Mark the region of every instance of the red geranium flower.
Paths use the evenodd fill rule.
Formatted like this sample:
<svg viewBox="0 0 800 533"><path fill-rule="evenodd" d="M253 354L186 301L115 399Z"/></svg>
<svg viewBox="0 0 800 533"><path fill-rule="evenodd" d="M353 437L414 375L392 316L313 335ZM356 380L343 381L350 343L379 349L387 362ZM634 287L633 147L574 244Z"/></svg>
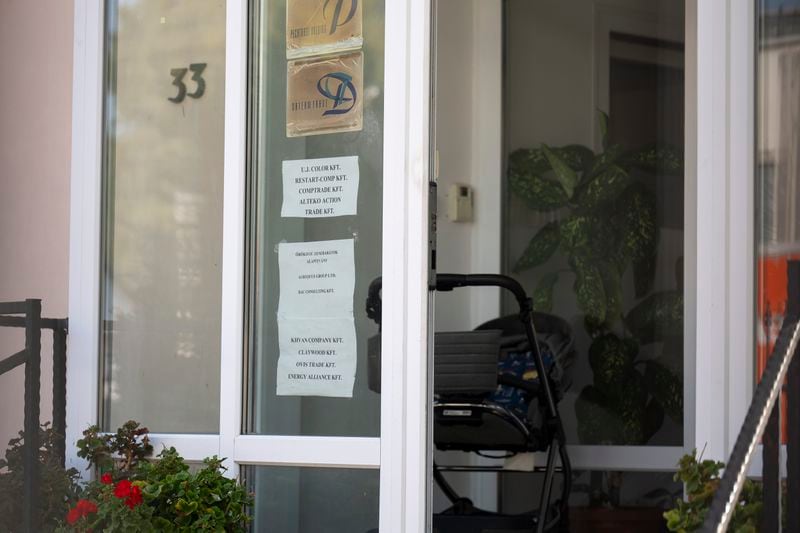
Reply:
<svg viewBox="0 0 800 533"><path fill-rule="evenodd" d="M76 508L81 516L85 516L91 513L96 513L98 510L97 506L93 501L82 499L77 502Z"/></svg>
<svg viewBox="0 0 800 533"><path fill-rule="evenodd" d="M77 507L70 509L66 517L67 523L71 525L75 524L81 517L81 514Z"/></svg>
<svg viewBox="0 0 800 533"><path fill-rule="evenodd" d="M66 518L68 524L72 525L82 518L87 516L91 513L96 513L98 510L97 505L92 501L84 499L80 499L74 508L70 509Z"/></svg>
<svg viewBox="0 0 800 533"><path fill-rule="evenodd" d="M131 490L131 482L126 479L119 481L114 490L114 495L118 498L123 499L127 498L130 494Z"/></svg>
<svg viewBox="0 0 800 533"><path fill-rule="evenodd" d="M130 493L125 502L126 505L131 509L138 505L142 503L142 495L140 487L135 485L131 487Z"/></svg>
<svg viewBox="0 0 800 533"><path fill-rule="evenodd" d="M110 485L114 483L113 482L112 476L110 473L106 473L101 476L101 483L106 485Z"/></svg>

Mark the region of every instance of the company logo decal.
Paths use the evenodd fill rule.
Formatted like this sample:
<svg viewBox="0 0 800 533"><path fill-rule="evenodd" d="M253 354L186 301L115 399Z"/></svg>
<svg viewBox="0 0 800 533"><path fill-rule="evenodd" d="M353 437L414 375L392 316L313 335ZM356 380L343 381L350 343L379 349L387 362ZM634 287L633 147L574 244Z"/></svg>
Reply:
<svg viewBox="0 0 800 533"><path fill-rule="evenodd" d="M320 78L317 84L317 90L326 98L333 102L332 108L324 112L323 116L344 114L353 109L356 104L357 96L356 88L352 81L352 76L342 72L332 72Z"/></svg>
<svg viewBox="0 0 800 533"><path fill-rule="evenodd" d="M343 8L346 0L326 0L323 7L323 14L326 21L331 20L329 34L333 35L338 27L350 22L356 14L358 5L358 0L349 0L350 8L347 12L344 19L342 21ZM329 5L332 5L332 15L330 19L328 17Z"/></svg>

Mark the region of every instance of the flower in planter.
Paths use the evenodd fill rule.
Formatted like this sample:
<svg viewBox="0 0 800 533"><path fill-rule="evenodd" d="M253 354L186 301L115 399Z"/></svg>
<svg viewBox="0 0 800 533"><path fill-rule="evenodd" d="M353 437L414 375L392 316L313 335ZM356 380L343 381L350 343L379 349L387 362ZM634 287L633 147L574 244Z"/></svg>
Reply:
<svg viewBox="0 0 800 533"><path fill-rule="evenodd" d="M142 495L141 488L137 485L133 484L130 480L124 479L117 484L114 489L114 494L117 498L125 500L125 505L132 509L142 503Z"/></svg>
<svg viewBox="0 0 800 533"><path fill-rule="evenodd" d="M77 503L75 507L71 508L67 515L66 520L68 524L73 525L82 518L86 518L91 514L98 513L98 507L94 502L84 499L80 499Z"/></svg>
<svg viewBox="0 0 800 533"><path fill-rule="evenodd" d="M130 420L114 435L103 434L96 425L87 429L78 444L80 456L88 459L92 467L103 472L97 480L86 484L82 494L86 499L71 509L64 524L57 530L63 533L94 531L173 531L178 532L204 530L230 533L246 531L249 520L247 509L252 503L252 497L238 481L225 476L222 460L215 457L206 459L204 468L192 473L187 463L174 448L164 449L154 461L146 429Z"/></svg>

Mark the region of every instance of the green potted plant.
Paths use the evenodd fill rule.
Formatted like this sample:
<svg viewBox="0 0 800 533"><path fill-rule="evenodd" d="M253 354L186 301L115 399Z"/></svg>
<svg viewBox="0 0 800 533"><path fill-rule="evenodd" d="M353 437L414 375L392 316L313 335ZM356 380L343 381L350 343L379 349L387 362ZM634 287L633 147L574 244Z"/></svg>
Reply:
<svg viewBox="0 0 800 533"><path fill-rule="evenodd" d="M65 469L57 452L57 442L61 438L47 422L42 425L39 434L39 466L41 491L39 499L35 503L37 507L34 526L35 531L52 531L68 511L71 503L77 499L80 489L78 484L79 472L75 469ZM0 462L0 531L11 533L21 531L23 522L24 452L25 448L24 433L20 432L18 437L9 441L9 446Z"/></svg>
<svg viewBox="0 0 800 533"><path fill-rule="evenodd" d="M573 145L515 150L509 157L508 174L509 190L534 212L549 213L549 221L534 234L513 267L516 274L538 267L540 273L533 289L534 309L552 312L556 282L565 275L573 280L573 298L583 318L583 326L590 340L587 354L594 381L581 389L575 404L580 441L587 444L639 445L647 443L662 425L666 416L682 425L683 379L663 360L681 355L665 353L680 345L683 326L683 298L679 263L675 290L654 290L656 257L659 234L654 189L655 176L679 175L683 169L681 152L663 144L630 150L608 142L608 116L599 113L603 149L597 153L585 146ZM594 503L618 503L618 487L617 475L607 476L608 489L599 490L596 476L592 488Z"/></svg>
<svg viewBox="0 0 800 533"><path fill-rule="evenodd" d="M720 472L724 467L724 463L710 460L702 460L694 449L691 454L684 455L679 462L675 480L683 482L685 490L685 498L677 499L673 508L664 514L669 531L680 533L690 533L700 530L720 481ZM739 498L739 502L734 511L728 530L733 533L755 533L760 528L763 506L763 487L750 479L746 480Z"/></svg>
<svg viewBox="0 0 800 533"><path fill-rule="evenodd" d="M192 470L174 448L163 449L156 458L152 457L153 449L148 438L148 429L131 420L113 434L103 434L97 426L89 427L78 442L78 455L88 460L98 479L87 484L78 498L66 513L59 531L64 532L111 531L152 532L188 532L192 531L245 532L250 519L247 510L252 503L252 497L238 481L225 476L221 460L215 457L205 459L202 468Z"/></svg>

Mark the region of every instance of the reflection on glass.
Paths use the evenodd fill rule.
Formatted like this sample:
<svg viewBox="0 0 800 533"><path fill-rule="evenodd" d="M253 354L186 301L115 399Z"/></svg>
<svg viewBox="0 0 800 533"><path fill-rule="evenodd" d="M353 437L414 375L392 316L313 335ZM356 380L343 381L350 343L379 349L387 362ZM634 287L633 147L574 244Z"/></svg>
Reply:
<svg viewBox="0 0 800 533"><path fill-rule="evenodd" d="M245 468L245 477L256 498L253 513L253 531L267 531L271 533L377 533L379 505L379 471L332 468L260 467Z"/></svg>
<svg viewBox="0 0 800 533"><path fill-rule="evenodd" d="M535 309L556 315L571 323L578 356L569 365L561 385L567 391L560 408L569 438L573 443L628 445L683 445L683 291L684 205L683 201L684 85L683 2L637 2L640 15L627 19L615 10L597 10L591 1L510 1L508 5L505 133L508 152L505 231L507 268L534 296Z"/></svg>
<svg viewBox="0 0 800 533"><path fill-rule="evenodd" d="M381 275L384 14L382 1L362 3L363 43L358 50L287 60L286 0L264 0L258 3L252 18L256 27L251 92L253 107L251 194L249 217L250 269L248 413L245 431L257 434L379 436L380 395L368 388L367 340L378 332L378 326L365 315L365 303L370 282ZM326 306L301 306L286 285L292 268L278 259L298 243L343 240L352 241L354 276L352 309L342 313L347 304L340 301L335 312ZM308 198L308 190L284 188L284 173L307 165L283 162L324 158L341 158L356 156L359 176L355 206L337 204L340 217L315 209L320 206L295 205L297 198ZM354 350L348 364L355 360L355 381L352 387L317 387L316 373L284 356L289 352L279 341L302 336L285 334L307 327L308 337L318 336L334 328ZM296 366L298 373L315 380L311 394L302 396L295 378L289 383L289 363ZM344 284L353 278L352 266L334 272ZM339 123L351 111L363 114L358 122ZM327 4L303 0L294 7ZM353 397L332 397L346 388ZM298 65L318 65L299 70ZM311 84L305 77L316 75ZM293 49L292 58L302 53ZM345 1L341 13L348 13ZM302 131L296 128L302 117ZM335 118L337 127L329 127Z"/></svg>
<svg viewBox="0 0 800 533"><path fill-rule="evenodd" d="M103 424L106 429L116 428L131 418L142 421L152 432L213 433L218 432L223 150L225 2L221 0L199 0L191 3L154 0L146 2L114 1L107 2L107 66L105 123L104 226L102 307L103 399Z"/></svg>
<svg viewBox="0 0 800 533"><path fill-rule="evenodd" d="M800 5L794 1L762 0L757 2L756 109L756 182L756 236L757 264L756 335L757 349L756 362L757 378L761 374L772 351L785 316L787 296L787 261L800 259L800 159L800 101L798 89L800 85Z"/></svg>

